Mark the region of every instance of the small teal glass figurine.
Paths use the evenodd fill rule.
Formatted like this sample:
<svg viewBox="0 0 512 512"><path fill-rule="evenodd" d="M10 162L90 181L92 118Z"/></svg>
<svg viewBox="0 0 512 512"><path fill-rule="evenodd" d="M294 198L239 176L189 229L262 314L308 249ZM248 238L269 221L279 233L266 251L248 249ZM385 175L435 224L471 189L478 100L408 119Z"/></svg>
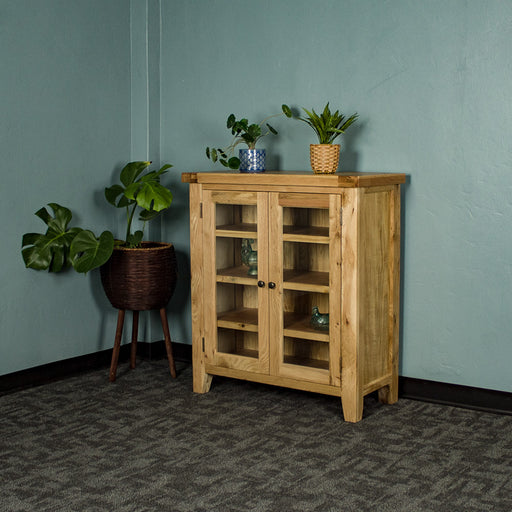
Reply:
<svg viewBox="0 0 512 512"><path fill-rule="evenodd" d="M313 328L317 330L328 331L329 329L329 313L323 314L319 313L319 309L316 305L315 307L313 307L310 323Z"/></svg>
<svg viewBox="0 0 512 512"><path fill-rule="evenodd" d="M254 239L242 239L242 247L241 252L242 264L249 266L248 275L253 276L257 276L258 272L257 261L257 252L252 249L251 243L254 243Z"/></svg>

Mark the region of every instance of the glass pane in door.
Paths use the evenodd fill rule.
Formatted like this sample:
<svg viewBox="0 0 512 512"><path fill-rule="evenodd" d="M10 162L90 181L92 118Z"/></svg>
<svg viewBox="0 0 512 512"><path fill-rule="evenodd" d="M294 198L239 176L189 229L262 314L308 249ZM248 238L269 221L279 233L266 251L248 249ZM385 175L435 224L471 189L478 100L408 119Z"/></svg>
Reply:
<svg viewBox="0 0 512 512"><path fill-rule="evenodd" d="M282 210L282 249L283 289L282 300L283 330L280 349L280 364L279 373L284 376L309 380L321 383L329 383L330 354L329 309L330 236L329 235L330 223L328 202L324 207L308 208L293 204L293 198L288 196Z"/></svg>
<svg viewBox="0 0 512 512"><path fill-rule="evenodd" d="M214 339L214 348L210 355L216 365L252 371L265 371L264 367L268 364L268 352L261 349L268 343L260 331L262 310L266 307L262 288L257 283L262 279L261 262L261 239L262 233L258 220L259 207L258 194L254 192L216 192L211 192L212 202L206 207L205 215L211 215L212 238L205 243L214 244L214 257L205 272L211 285L211 312L208 323L213 329L207 336Z"/></svg>

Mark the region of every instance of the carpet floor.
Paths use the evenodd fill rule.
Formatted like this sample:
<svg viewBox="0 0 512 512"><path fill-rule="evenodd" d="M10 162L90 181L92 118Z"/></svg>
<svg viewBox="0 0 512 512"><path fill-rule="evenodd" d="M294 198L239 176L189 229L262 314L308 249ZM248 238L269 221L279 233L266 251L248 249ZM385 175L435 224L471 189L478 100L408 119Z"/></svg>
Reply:
<svg viewBox="0 0 512 512"><path fill-rule="evenodd" d="M372 396L366 397L364 419L355 425L343 422L338 398L215 377L209 394L193 394L191 365L178 363L178 379L171 379L165 361L142 361L134 371L121 364L116 383L108 383L108 370L102 369L0 397L0 510L12 512L77 511L265 512L416 511L455 512L512 511L512 416L504 416L402 399L393 406L382 405Z"/></svg>

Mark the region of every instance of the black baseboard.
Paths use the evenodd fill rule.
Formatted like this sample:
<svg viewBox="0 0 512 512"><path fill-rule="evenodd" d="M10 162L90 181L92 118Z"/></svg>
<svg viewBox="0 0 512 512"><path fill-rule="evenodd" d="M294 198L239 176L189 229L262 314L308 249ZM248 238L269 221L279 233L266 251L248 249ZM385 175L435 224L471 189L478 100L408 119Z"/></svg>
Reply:
<svg viewBox="0 0 512 512"><path fill-rule="evenodd" d="M49 383L75 375L104 367L109 368L112 355L112 348L103 351L54 362L0 376L0 396L23 389ZM145 360L158 359L166 356L165 344L163 340L154 343L142 342L137 342L137 357ZM176 361L182 361L191 363L192 358L190 345L173 342L173 354ZM119 362L125 362L129 360L130 352L130 344L123 344L120 349Z"/></svg>
<svg viewBox="0 0 512 512"><path fill-rule="evenodd" d="M399 397L440 404L466 408L500 414L512 415L512 393L494 390L452 384L405 377L400 377L399 382Z"/></svg>
<svg viewBox="0 0 512 512"><path fill-rule="evenodd" d="M512 415L512 393L405 377L399 377L399 397L404 398L478 410L500 414ZM103 367L108 368L111 360L112 350L108 349L103 351L60 361L0 376L0 395L14 392L23 389L44 384ZM166 356L164 340L152 343L138 342L137 355L141 359L152 360L160 359ZM173 342L173 353L176 360L188 363L192 361L191 345ZM130 344L121 345L119 361L124 362L129 359Z"/></svg>

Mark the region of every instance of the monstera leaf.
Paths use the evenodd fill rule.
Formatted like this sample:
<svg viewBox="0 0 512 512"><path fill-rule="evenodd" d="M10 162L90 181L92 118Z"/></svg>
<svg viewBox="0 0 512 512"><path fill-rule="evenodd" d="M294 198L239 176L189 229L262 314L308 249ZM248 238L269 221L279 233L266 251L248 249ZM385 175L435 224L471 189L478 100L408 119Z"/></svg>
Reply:
<svg viewBox="0 0 512 512"><path fill-rule="evenodd" d="M127 198L124 194L125 188L117 184L112 186L105 189L105 197L109 203L118 208L121 208L129 206L135 202Z"/></svg>
<svg viewBox="0 0 512 512"><path fill-rule="evenodd" d="M140 175L151 163L150 161L138 161L129 163L121 170L120 179L122 185L116 184L105 189L105 197L109 203L116 207L121 208L131 205L135 202L133 198L130 200L125 194L126 188L133 184Z"/></svg>
<svg viewBox="0 0 512 512"><path fill-rule="evenodd" d="M125 195L130 199L135 199L138 205L145 210L159 212L168 208L172 202L173 198L172 193L166 188L161 185L157 180L153 179L154 180L146 180L130 185L126 190Z"/></svg>
<svg viewBox="0 0 512 512"><path fill-rule="evenodd" d="M159 171L152 171L146 174L136 181L128 185L124 192L125 197L131 200L135 200L138 206L146 210L152 210L159 212L166 209L171 205L173 197L171 192L165 187L160 184L160 177L167 172L168 168L173 167L168 164L162 167Z"/></svg>
<svg viewBox="0 0 512 512"><path fill-rule="evenodd" d="M136 162L131 162L126 165L121 172L120 179L124 186L126 187L135 182L136 178L153 162L149 161L134 161Z"/></svg>
<svg viewBox="0 0 512 512"><path fill-rule="evenodd" d="M23 235L22 244L22 254L26 267L38 270L47 270L50 272L58 272L65 268L70 266L71 262L70 257L70 246L74 239L82 230L80 227L68 229L68 225L72 217L71 210L56 203L48 203L53 211L54 217L43 207L35 213L48 227L46 234L30 233Z"/></svg>
<svg viewBox="0 0 512 512"><path fill-rule="evenodd" d="M70 248L70 256L74 269L80 273L85 273L106 263L112 254L114 247L114 238L112 232L105 231L97 238L93 232L89 230L82 230L74 239Z"/></svg>

